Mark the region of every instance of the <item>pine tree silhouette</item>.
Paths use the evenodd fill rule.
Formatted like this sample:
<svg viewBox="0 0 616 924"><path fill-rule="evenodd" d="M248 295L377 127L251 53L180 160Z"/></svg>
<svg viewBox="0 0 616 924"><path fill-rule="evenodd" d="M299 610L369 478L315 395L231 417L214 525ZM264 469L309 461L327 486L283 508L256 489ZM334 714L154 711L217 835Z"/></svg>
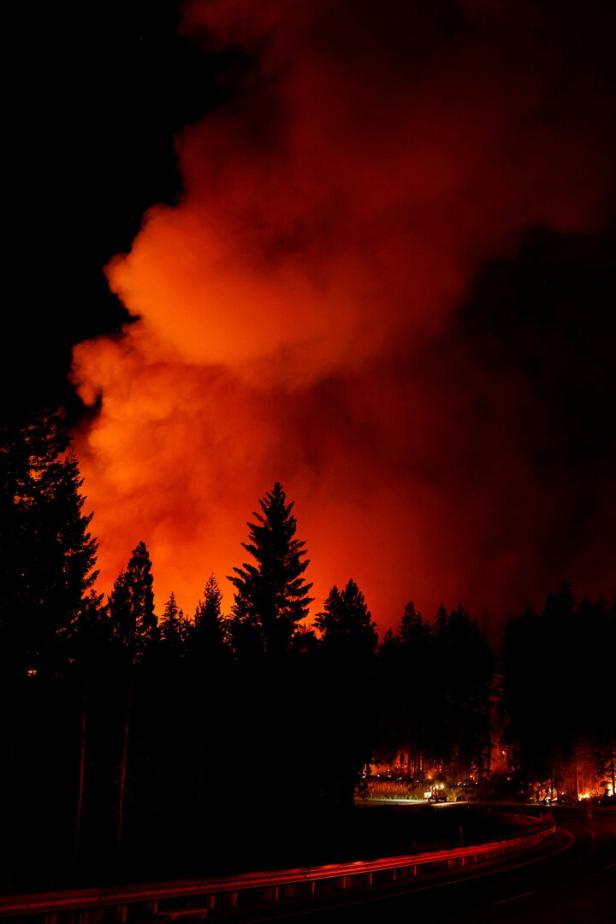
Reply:
<svg viewBox="0 0 616 924"><path fill-rule="evenodd" d="M314 623L323 634L323 645L326 650L349 657L370 655L375 652L378 639L378 635L363 595L354 581L350 580L342 591L334 584L324 604L324 611L318 614Z"/></svg>
<svg viewBox="0 0 616 924"><path fill-rule="evenodd" d="M324 789L332 801L348 805L352 804L354 787L358 781L362 768L369 759L373 744L376 713L376 697L367 695L366 691L373 688L375 679L377 632L364 598L355 581L350 580L342 590L334 585L325 601L323 611L316 616L315 624L322 634L321 643L322 661L319 679L321 701L325 707L321 717L324 748L327 755Z"/></svg>
<svg viewBox="0 0 616 924"><path fill-rule="evenodd" d="M173 591L165 605L159 627L161 644L168 654L175 658L180 658L184 652L187 633L186 621L182 610L178 605Z"/></svg>
<svg viewBox="0 0 616 924"><path fill-rule="evenodd" d="M255 563L247 563L233 569L235 573L228 578L236 588L233 610L233 632L237 647L252 646L267 653L276 654L288 651L291 639L299 622L307 616L311 599L308 594L312 585L305 582L303 575L309 563L305 558L305 543L295 538L296 520L292 512L294 504L286 502L286 494L278 481L260 502L261 513L255 513L255 522L249 522L249 541L242 546L254 558Z"/></svg>
<svg viewBox="0 0 616 924"><path fill-rule="evenodd" d="M109 602L109 606L113 636L123 647L127 648L132 659L141 660L151 645L157 640L159 633L154 607L153 584L151 561L145 543L141 540L133 551L126 570L121 573L116 580Z"/></svg>
<svg viewBox="0 0 616 924"><path fill-rule="evenodd" d="M83 514L84 499L80 492L82 481L76 460L68 454L70 443L58 414L42 413L28 423L2 427L0 434L0 626L0 645L14 675L21 677L26 669L38 671L57 653L57 646L77 615L96 577L94 569L97 544L88 531L92 514Z"/></svg>
<svg viewBox="0 0 616 924"><path fill-rule="evenodd" d="M203 599L198 602L195 613L192 635L192 643L200 657L212 660L219 656L221 651L225 644L225 628L221 611L222 599L222 594L215 576L211 574L205 585Z"/></svg>
<svg viewBox="0 0 616 924"><path fill-rule="evenodd" d="M115 583L109 602L109 612L113 637L120 647L125 675L126 694L123 724L116 816L116 848L119 853L123 849L129 752L133 714L134 666L151 655L160 635L154 610L153 582L150 557L145 544L142 540L133 551L126 570L120 574Z"/></svg>
<svg viewBox="0 0 616 924"><path fill-rule="evenodd" d="M83 793L81 752L76 766L74 750L62 746L66 741L74 747L78 724L69 724L73 714L66 707L72 689L79 689L81 721L85 718L85 665L92 657L92 638L75 645L78 627L83 629L90 616L90 591L95 578L96 541L89 532L91 516L83 513L82 481L60 413L42 412L28 420L13 421L0 427L0 680L2 701L12 706L5 710L3 768L7 776L7 805L5 828L16 857L22 849L31 854L31 843L20 846L21 833L37 828L61 826L55 808L80 821ZM85 756L85 733L80 732L80 749ZM74 825L74 843L78 841L78 824ZM70 778L71 784L61 789L63 781Z"/></svg>

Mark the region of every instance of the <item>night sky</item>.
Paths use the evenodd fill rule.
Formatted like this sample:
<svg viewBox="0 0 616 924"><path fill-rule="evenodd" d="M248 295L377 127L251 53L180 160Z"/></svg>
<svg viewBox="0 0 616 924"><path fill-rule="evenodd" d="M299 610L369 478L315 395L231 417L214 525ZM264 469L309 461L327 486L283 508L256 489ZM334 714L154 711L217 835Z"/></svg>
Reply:
<svg viewBox="0 0 616 924"><path fill-rule="evenodd" d="M141 538L151 550L160 599L173 590L190 610L211 570L222 579L241 558L245 524L259 497L279 478L296 504L300 533L308 542L318 603L332 583L356 578L381 626L394 625L409 597L427 612L462 600L475 612L512 613L568 578L580 594L609 593L616 584L615 377L616 252L614 11L612 2L413 2L198 0L183 5L108 1L43 11L14 27L18 49L7 186L18 202L10 275L17 283L6 312L2 367L6 413L42 404L67 406L100 544L101 581L106 590Z"/></svg>

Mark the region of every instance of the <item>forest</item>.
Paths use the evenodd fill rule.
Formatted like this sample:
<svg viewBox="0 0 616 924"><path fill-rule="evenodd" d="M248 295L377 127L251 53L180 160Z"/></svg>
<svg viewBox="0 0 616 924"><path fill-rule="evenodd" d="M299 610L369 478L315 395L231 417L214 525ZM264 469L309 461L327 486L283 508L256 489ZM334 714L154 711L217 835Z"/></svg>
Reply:
<svg viewBox="0 0 616 924"><path fill-rule="evenodd" d="M203 562L203 594L194 613L183 613L174 595L155 608L153 567L145 542L137 543L107 596L97 589L97 546L82 492L82 481L61 414L48 412L4 425L0 437L0 675L3 717L4 887L12 889L148 875L187 875L214 869L222 856L241 864L243 843L296 833L322 817L345 817L365 782L369 763L406 751L408 779L421 783L429 765L452 779L495 786L490 760L497 728L511 759L504 794L523 799L537 780L555 780L580 746L593 755L598 773L614 788L616 621L616 596L577 600L566 582L537 613L530 607L508 621L501 644L494 646L462 604L423 617L409 601L396 628L381 637L360 587L345 575L322 602L311 598L308 551L298 532L293 503L278 482L257 503L237 565L228 567L235 598L226 614L218 581ZM377 616L393 625L392 613Z"/></svg>

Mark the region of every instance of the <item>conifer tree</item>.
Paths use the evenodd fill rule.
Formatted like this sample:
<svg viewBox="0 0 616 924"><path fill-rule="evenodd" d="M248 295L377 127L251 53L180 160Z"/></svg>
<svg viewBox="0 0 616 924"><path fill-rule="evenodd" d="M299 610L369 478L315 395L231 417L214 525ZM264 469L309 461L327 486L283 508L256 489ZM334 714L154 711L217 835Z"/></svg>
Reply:
<svg viewBox="0 0 616 924"><path fill-rule="evenodd" d="M459 762L460 770L471 767L481 773L486 769L489 760L490 738L489 709L491 682L494 670L494 660L490 647L477 622L460 604L451 611L447 625L445 648L441 653L446 670L444 685L447 692L448 744L450 757Z"/></svg>
<svg viewBox="0 0 616 924"><path fill-rule="evenodd" d="M148 551L144 542L139 542L133 551L126 570L121 573L116 580L109 602L109 606L113 636L124 647L128 649L131 658L141 659L158 636L158 628L154 608L152 568Z"/></svg>
<svg viewBox="0 0 616 924"><path fill-rule="evenodd" d="M56 642L67 632L72 621L76 618L95 579L96 540L89 533L90 516L83 513L84 499L80 492L82 481L76 460L68 454L70 443L59 414L43 413L28 422L3 426L0 432L0 623L0 643L15 675L22 676L26 668L37 670L56 648Z"/></svg>
<svg viewBox="0 0 616 924"><path fill-rule="evenodd" d="M123 846L129 751L131 732L133 704L134 668L135 663L142 662L152 651L154 644L160 637L154 609L153 582L150 557L145 544L142 540L133 551L126 570L120 574L115 583L109 602L109 610L112 634L123 654L126 690L116 813L116 847L119 853Z"/></svg>
<svg viewBox="0 0 616 924"><path fill-rule="evenodd" d="M398 629L398 635L401 641L404 645L415 646L425 646L429 641L431 634L430 626L423 618L421 613L416 610L414 603L411 601L406 604L405 610Z"/></svg>
<svg viewBox="0 0 616 924"><path fill-rule="evenodd" d="M217 581L213 573L206 582L203 596L198 602L188 637L188 669L190 722L189 751L185 760L194 770L194 795L191 810L199 816L211 820L211 792L228 785L234 771L228 767L228 763L241 763L246 741L241 729L246 705L240 692L243 688L244 675L239 665L232 665L231 650L227 642L226 622L221 613L222 595ZM225 754L225 761L221 763L220 754Z"/></svg>
<svg viewBox="0 0 616 924"><path fill-rule="evenodd" d="M435 634L438 641L442 641L444 642L447 637L449 621L449 615L447 609L443 603L441 603L438 608L435 620Z"/></svg>
<svg viewBox="0 0 616 924"><path fill-rule="evenodd" d="M434 706L437 701L435 686L434 655L434 644L430 625L416 609L413 603L408 602L396 635L399 651L397 703L394 712L399 721L398 731L400 744L408 750L408 776L421 777L425 759L434 751L431 733L438 717L434 714Z"/></svg>
<svg viewBox="0 0 616 924"><path fill-rule="evenodd" d="M199 655L208 658L215 658L225 643L225 634L221 609L222 603L222 594L215 576L211 574L205 585L203 599L199 600L195 613L193 635L193 641L199 651Z"/></svg>
<svg viewBox="0 0 616 924"><path fill-rule="evenodd" d="M108 609L112 639L120 647L132 653L134 646L134 622L131 609L128 575L126 571L121 571L115 581L108 602Z"/></svg>
<svg viewBox="0 0 616 924"><path fill-rule="evenodd" d="M324 611L318 614L314 623L322 633L323 646L326 650L349 657L358 656L370 656L375 652L378 639L377 630L367 606L363 595L354 581L350 580L342 591L334 584L324 604Z"/></svg>
<svg viewBox="0 0 616 924"><path fill-rule="evenodd" d="M92 686L96 686L107 673L109 666L106 656L108 655L109 623L103 605L103 596L91 590L71 625L68 640L70 654L69 658L77 672L80 690L79 731L79 754L74 832L73 837L73 860L76 861L80 850L86 787L86 766L89 747L89 728L91 721L90 699Z"/></svg>
<svg viewBox="0 0 616 924"><path fill-rule="evenodd" d="M366 696L366 689L371 687L375 680L377 632L363 595L354 581L350 580L342 590L334 585L325 601L323 611L316 616L315 624L322 634L321 643L322 660L319 683L323 706L321 724L326 757L323 784L324 791L336 802L351 804L353 797L353 790L362 768L369 759L376 737L374 697Z"/></svg>
<svg viewBox="0 0 616 924"><path fill-rule="evenodd" d="M296 520L293 514L293 503L287 503L286 494L278 481L260 502L261 512L254 514L255 522L249 522L249 541L242 546L255 560L233 569L235 573L228 578L236 588L233 616L233 631L237 648L247 642L266 653L279 654L289 649L290 642L299 622L307 616L310 602L309 592L312 585L305 582L304 575L309 562L305 557L305 543L295 538Z"/></svg>
<svg viewBox="0 0 616 924"><path fill-rule="evenodd" d="M73 753L62 747L65 742L73 746L78 735L85 754L85 734L80 730L86 709L83 647L75 646L76 629L90 618L90 590L95 580L96 541L89 533L91 517L83 512L82 481L76 460L70 455L70 442L60 413L41 412L26 420L15 419L0 426L0 680L2 701L12 706L5 710L3 769L7 774L7 792L12 793L4 824L18 854L20 832L36 831L36 825L57 824L53 807L60 804L69 816L80 818L83 795L81 754L76 768ZM74 714L65 708L78 681L81 691L81 717L79 725L74 722ZM67 777L77 782L77 788L57 789ZM82 670L77 679L75 666Z"/></svg>
<svg viewBox="0 0 616 924"><path fill-rule="evenodd" d="M186 638L186 624L184 614L182 610L178 605L173 591L165 605L162 618L160 624L160 636L161 642L165 649L173 656L178 658L182 655Z"/></svg>

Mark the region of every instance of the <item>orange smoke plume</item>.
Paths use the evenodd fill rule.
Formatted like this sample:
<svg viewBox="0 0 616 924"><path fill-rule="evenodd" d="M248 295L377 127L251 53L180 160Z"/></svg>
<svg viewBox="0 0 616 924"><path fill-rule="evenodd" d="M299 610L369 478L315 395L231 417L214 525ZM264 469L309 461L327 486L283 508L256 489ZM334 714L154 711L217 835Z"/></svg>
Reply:
<svg viewBox="0 0 616 924"><path fill-rule="evenodd" d="M456 314L483 260L513 253L528 225L546 224L566 233L600 225L611 160L602 131L592 68L574 70L576 101L572 108L566 93L571 49L563 41L547 50L542 35L550 23L535 5L467 2L456 5L346 2L283 3L240 0L198 0L185 5L182 29L198 42L243 49L247 67L224 105L181 133L176 148L185 191L178 205L151 207L129 254L118 256L107 269L110 286L139 320L117 337L85 342L74 351L74 380L86 404L101 399L100 409L76 442L100 546L102 582L107 588L141 537L151 547L159 601L172 590L190 611L210 571L222 578L242 559L245 524L259 497L279 479L295 502L301 536L308 541L318 603L332 583L356 577L381 625L395 623L408 596L429 609L442 599L497 607L514 586L525 594L539 577L532 559L555 525L524 449L527 385L514 377L495 378L474 368L454 330Z"/></svg>

